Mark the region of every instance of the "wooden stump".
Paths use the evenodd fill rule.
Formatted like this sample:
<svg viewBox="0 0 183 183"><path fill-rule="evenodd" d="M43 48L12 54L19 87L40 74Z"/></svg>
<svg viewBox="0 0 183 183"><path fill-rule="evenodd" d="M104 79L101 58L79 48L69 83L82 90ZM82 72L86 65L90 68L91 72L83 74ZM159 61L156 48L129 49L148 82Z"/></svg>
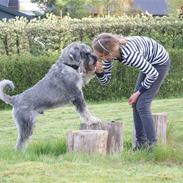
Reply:
<svg viewBox="0 0 183 183"><path fill-rule="evenodd" d="M165 144L166 144L167 130L167 124L168 126L167 119L167 114L165 113L155 113L154 112L153 117L155 124L155 128L157 136L158 139L160 143Z"/></svg>
<svg viewBox="0 0 183 183"><path fill-rule="evenodd" d="M108 131L107 149L107 153L109 154L120 153L123 149L123 135L122 137L123 132L122 123L116 122L112 121L114 122L108 123L95 123L91 124L83 123L80 125L80 129L83 130L83 129L100 130L104 130Z"/></svg>
<svg viewBox="0 0 183 183"><path fill-rule="evenodd" d="M68 152L74 152L72 151L80 152L93 153L106 154L107 150L107 142L108 132L103 130L79 130L75 131L72 131L67 133L67 148Z"/></svg>
<svg viewBox="0 0 183 183"><path fill-rule="evenodd" d="M158 142L162 144L166 144L167 127L167 114L165 113L153 113L152 115L153 117L155 128L156 133ZM136 143L136 135L134 124L131 125L133 125L132 130L132 146L135 147Z"/></svg>

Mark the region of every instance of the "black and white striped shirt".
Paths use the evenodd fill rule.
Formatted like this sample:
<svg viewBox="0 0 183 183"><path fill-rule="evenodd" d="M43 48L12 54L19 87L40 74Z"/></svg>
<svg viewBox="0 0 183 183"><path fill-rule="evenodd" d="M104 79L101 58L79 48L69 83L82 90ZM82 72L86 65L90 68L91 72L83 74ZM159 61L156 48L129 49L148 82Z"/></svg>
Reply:
<svg viewBox="0 0 183 183"><path fill-rule="evenodd" d="M135 67L137 68L146 75L146 76L139 89L138 89L141 93L150 88L153 83L155 82L158 77L159 73L158 72L153 65L161 65L168 61L169 57L168 53L167 52L164 47L152 39L147 37L134 36L130 37L126 37L127 41L126 45L121 45L120 47L122 55L121 54L122 60L118 61L128 66ZM105 85L109 83L111 78L112 62L110 61L105 61L107 60L103 61L103 72L101 73L96 73L96 75L102 85Z"/></svg>

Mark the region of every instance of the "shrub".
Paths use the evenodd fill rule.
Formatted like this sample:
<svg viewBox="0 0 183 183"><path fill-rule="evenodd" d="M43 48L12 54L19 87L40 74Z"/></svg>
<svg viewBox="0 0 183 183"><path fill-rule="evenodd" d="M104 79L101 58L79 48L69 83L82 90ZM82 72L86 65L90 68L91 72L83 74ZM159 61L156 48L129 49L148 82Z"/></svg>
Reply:
<svg viewBox="0 0 183 183"><path fill-rule="evenodd" d="M33 20L29 22L23 18L6 21L0 21L0 54L5 54L10 55L16 53L20 54L25 53L30 53L34 55L38 55L49 54L56 50L59 50L64 47L69 43L76 41L83 41L87 43L91 43L92 38L96 35L102 32L111 32L119 34L128 35L143 35L151 37L155 39L161 43L166 47L173 48L183 48L183 21L175 17L162 17L140 16L131 17L127 16L117 17L86 18L80 19L74 19L66 18L60 19L52 15L50 15L43 19Z"/></svg>
<svg viewBox="0 0 183 183"><path fill-rule="evenodd" d="M139 70L116 63L113 68L112 73L112 79L109 85L105 86L100 86L96 80L92 80L89 85L84 88L86 98L92 101L111 100L116 100L130 97L134 89L135 84L136 80ZM171 49L169 52L171 60L171 66L170 71L165 81L161 87L157 97L159 98L178 97L183 96L183 71L182 73L183 67L182 62L183 54L183 50L179 50Z"/></svg>
<svg viewBox="0 0 183 183"><path fill-rule="evenodd" d="M41 56L37 57L33 56L24 54L19 56L0 56L0 80L4 79L8 79L13 81L16 87L14 92L9 94L16 94L21 92L33 85L43 77L48 71L51 65L57 60L58 54L53 54L49 56ZM100 86L96 78L91 81L84 89L85 98L90 101L115 100L129 97L133 91L133 90L138 72L138 70L133 68L127 67L117 62L113 64L112 79L109 85L105 86ZM161 98L173 97L182 96L183 92L183 63L182 65L183 51L181 50L171 49L169 51L172 62L170 72L159 92L158 97ZM5 104L2 102L0 102L0 108L4 108Z"/></svg>
<svg viewBox="0 0 183 183"><path fill-rule="evenodd" d="M8 79L13 81L15 85L15 91L9 93L12 94L10 95L19 93L23 91L33 85L41 79L48 71L50 67L55 61L57 57L55 55L47 56L43 56L37 57L25 54L24 55L8 56L10 57L5 56L1 56L0 59L0 80L4 79ZM1 101L0 106L0 108L5 107L5 106Z"/></svg>

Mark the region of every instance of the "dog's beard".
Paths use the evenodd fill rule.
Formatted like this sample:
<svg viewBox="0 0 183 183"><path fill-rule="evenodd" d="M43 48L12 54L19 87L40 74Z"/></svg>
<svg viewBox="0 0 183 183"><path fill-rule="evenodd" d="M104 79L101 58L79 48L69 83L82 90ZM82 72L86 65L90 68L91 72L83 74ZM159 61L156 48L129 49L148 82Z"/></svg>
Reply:
<svg viewBox="0 0 183 183"><path fill-rule="evenodd" d="M89 83L92 78L94 78L95 74L95 65L86 65L86 63L84 68L84 64L81 64L80 71L79 71L82 77L83 82L83 86Z"/></svg>
<svg viewBox="0 0 183 183"><path fill-rule="evenodd" d="M80 73L83 81L83 86L87 85L90 81L92 79L95 77L95 72L85 73L81 72L83 73Z"/></svg>

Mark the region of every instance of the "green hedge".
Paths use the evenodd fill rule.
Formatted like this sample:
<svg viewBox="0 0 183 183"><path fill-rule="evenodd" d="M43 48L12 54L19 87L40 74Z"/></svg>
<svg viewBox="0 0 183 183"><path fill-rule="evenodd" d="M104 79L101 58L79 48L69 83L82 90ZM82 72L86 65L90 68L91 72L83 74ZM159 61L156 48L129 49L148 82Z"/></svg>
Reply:
<svg viewBox="0 0 183 183"><path fill-rule="evenodd" d="M70 43L74 41L82 41L90 43L94 36L102 32L111 32L119 34L122 34L126 36L131 35L143 35L151 37L163 44L167 48L183 48L183 21L175 17L162 17L140 16L131 17L127 16L115 17L88 18L78 19L65 18L61 19L50 14L47 18L37 20L35 19L29 22L25 18L16 19L12 19L8 21L0 21L0 54L5 54L9 55L17 53L19 54L26 53L30 53L34 55L39 55L48 54L48 55L54 51L60 51L64 47Z"/></svg>
<svg viewBox="0 0 183 183"><path fill-rule="evenodd" d="M0 80L4 79L8 79L13 81L16 87L14 92L9 94L16 94L21 92L33 85L43 77L48 71L51 65L57 60L58 54L53 54L50 56L43 56L37 57L29 55L13 56L9 57L5 56L0 56ZM115 100L129 97L133 91L133 90L138 72L138 70L120 64L116 62L113 67L112 78L111 83L107 86L100 86L96 78L91 81L89 85L84 88L84 92L86 100L94 101L111 100ZM169 51L172 62L171 67L170 73L167 78L165 82L162 86L160 91L158 97L162 98L182 96L183 94L183 50L176 50L174 49ZM0 101L0 109L6 107L4 103Z"/></svg>
<svg viewBox="0 0 183 183"><path fill-rule="evenodd" d="M13 81L15 85L15 89L12 94L10 91L10 95L19 93L23 91L33 85L43 77L48 71L50 67L55 61L57 58L57 56L53 55L49 57L48 56L44 56L36 57L29 55L25 55L17 56L19 55L15 56L10 56L12 57L2 56L0 58L0 80L4 79L8 79ZM0 103L0 108L3 108L7 105L4 105L1 101Z"/></svg>
<svg viewBox="0 0 183 183"><path fill-rule="evenodd" d="M92 80L88 86L84 89L86 98L92 101L93 100L97 101L106 100L116 100L130 97L134 89L135 84L139 70L136 69L131 67L128 67L117 62L113 67L112 74L112 79L109 85L105 86L101 86L99 85L97 80ZM169 52L171 60L171 66L170 71L165 81L161 87L157 97L160 98L178 97L183 96L183 50L179 50L171 49L173 50L169 50Z"/></svg>

